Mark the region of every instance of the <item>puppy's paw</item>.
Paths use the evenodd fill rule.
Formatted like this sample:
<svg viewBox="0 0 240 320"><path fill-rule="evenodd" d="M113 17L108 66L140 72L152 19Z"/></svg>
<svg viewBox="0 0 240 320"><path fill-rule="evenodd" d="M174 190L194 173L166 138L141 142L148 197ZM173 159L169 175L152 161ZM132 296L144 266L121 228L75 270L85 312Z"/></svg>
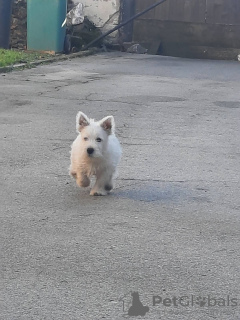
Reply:
<svg viewBox="0 0 240 320"><path fill-rule="evenodd" d="M96 190L92 189L90 193L91 196L104 196L108 194L108 192L104 190Z"/></svg>
<svg viewBox="0 0 240 320"><path fill-rule="evenodd" d="M70 175L75 179L77 179L77 175L76 172L70 172Z"/></svg>
<svg viewBox="0 0 240 320"><path fill-rule="evenodd" d="M76 181L79 187L88 187L90 184L90 179L86 176L78 178L77 179Z"/></svg>
<svg viewBox="0 0 240 320"><path fill-rule="evenodd" d="M76 179L77 179L77 173L74 171L70 170L69 175L70 173L70 177L71 176Z"/></svg>

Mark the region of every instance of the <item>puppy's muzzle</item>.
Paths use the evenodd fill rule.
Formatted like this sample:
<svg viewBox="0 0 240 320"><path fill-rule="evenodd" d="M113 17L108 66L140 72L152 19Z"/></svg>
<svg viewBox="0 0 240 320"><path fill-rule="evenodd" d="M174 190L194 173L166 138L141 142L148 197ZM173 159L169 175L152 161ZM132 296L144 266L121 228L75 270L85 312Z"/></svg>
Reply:
<svg viewBox="0 0 240 320"><path fill-rule="evenodd" d="M87 152L89 156L93 155L94 151L94 148L90 147L88 149L87 147Z"/></svg>

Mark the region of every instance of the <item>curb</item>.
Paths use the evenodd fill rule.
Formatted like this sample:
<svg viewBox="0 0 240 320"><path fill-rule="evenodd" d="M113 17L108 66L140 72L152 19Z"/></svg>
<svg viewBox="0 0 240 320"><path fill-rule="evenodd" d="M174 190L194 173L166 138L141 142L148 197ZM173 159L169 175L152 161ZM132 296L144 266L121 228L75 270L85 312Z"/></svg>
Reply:
<svg viewBox="0 0 240 320"><path fill-rule="evenodd" d="M7 73L16 70L21 70L27 68L35 67L39 65L44 64L52 63L54 62L67 60L80 57L83 57L95 54L102 51L101 49L97 48L91 48L85 51L82 51L66 55L67 54L63 54L47 59L43 60L39 60L28 63L21 63L13 65L2 67L0 67L0 74L3 73Z"/></svg>

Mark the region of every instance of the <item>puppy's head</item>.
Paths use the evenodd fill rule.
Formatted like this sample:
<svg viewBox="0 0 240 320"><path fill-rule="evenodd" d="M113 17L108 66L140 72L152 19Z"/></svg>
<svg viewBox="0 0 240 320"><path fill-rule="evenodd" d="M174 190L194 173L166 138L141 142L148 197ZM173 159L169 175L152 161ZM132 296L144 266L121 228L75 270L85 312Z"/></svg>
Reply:
<svg viewBox="0 0 240 320"><path fill-rule="evenodd" d="M104 152L106 149L109 135L114 134L114 127L115 129L114 119L112 116L108 116L97 122L92 119L89 119L84 113L80 111L77 115L76 120L76 124L77 132L80 132L81 136L81 147L83 147L84 151L88 157L93 158L99 158L103 157Z"/></svg>

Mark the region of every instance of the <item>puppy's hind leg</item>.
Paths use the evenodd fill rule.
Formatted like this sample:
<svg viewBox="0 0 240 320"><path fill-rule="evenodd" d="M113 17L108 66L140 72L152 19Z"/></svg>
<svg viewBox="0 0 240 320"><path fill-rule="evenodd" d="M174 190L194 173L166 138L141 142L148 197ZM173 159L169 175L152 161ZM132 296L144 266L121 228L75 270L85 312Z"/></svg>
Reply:
<svg viewBox="0 0 240 320"><path fill-rule="evenodd" d="M108 172L102 172L102 173L97 175L97 178L95 184L92 189L90 193L90 195L97 196L103 196L108 194L113 188L113 183L112 178L113 174Z"/></svg>

